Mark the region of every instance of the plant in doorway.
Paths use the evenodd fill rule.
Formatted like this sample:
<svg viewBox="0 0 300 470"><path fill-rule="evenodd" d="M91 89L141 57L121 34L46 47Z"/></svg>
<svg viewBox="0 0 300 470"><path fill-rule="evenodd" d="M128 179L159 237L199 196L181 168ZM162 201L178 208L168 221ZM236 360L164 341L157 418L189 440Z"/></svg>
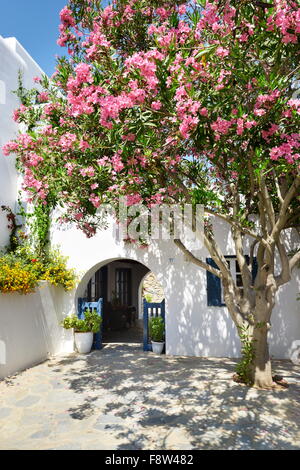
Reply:
<svg viewBox="0 0 300 470"><path fill-rule="evenodd" d="M152 346L152 350L154 353L161 354L163 350L164 346L165 326L163 318L160 316L156 317L151 317L149 324L149 328Z"/></svg>
<svg viewBox="0 0 300 470"><path fill-rule="evenodd" d="M74 335L76 348L79 353L90 353L93 342L93 337L94 333L98 333L101 327L102 319L96 312L88 309L85 313L85 319L79 319L75 314L70 317L66 317L61 324L65 329L74 329Z"/></svg>

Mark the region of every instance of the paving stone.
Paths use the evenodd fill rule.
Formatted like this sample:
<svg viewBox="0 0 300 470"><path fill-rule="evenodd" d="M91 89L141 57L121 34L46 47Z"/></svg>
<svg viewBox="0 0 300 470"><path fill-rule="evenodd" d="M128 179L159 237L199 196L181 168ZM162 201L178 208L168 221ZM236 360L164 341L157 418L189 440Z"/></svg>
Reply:
<svg viewBox="0 0 300 470"><path fill-rule="evenodd" d="M11 414L12 410L12 408L0 408L0 419L2 419L6 418Z"/></svg>
<svg viewBox="0 0 300 470"><path fill-rule="evenodd" d="M82 447L81 443L78 443L70 442L63 445L59 445L56 447L52 447L46 450L81 450L82 448Z"/></svg>
<svg viewBox="0 0 300 470"><path fill-rule="evenodd" d="M120 425L124 424L125 420L119 417L112 414L105 414L107 415L102 415L98 417L95 425L94 426L95 429L102 430L110 429L114 426L116 425Z"/></svg>
<svg viewBox="0 0 300 470"><path fill-rule="evenodd" d="M35 439L40 439L48 437L51 433L51 431L49 430L43 430L39 431L31 435L30 438Z"/></svg>
<svg viewBox="0 0 300 470"><path fill-rule="evenodd" d="M174 449L179 450L186 450L193 449L194 446L192 445L191 441L191 437L189 436L184 428L176 428L170 432L165 440L165 448L168 450Z"/></svg>
<svg viewBox="0 0 300 470"><path fill-rule="evenodd" d="M41 397L34 395L28 395L27 397L15 403L15 406L20 407L28 407L32 406L37 403L41 400Z"/></svg>
<svg viewBox="0 0 300 470"><path fill-rule="evenodd" d="M235 366L235 361L226 359L181 358L164 356L156 357L142 351L139 346L110 344L104 349L79 358L76 354L57 357L48 362L27 370L16 376L0 383L0 422L1 434L0 449L55 449L68 450L93 449L114 450L160 449L188 450L193 448L246 450L265 449L300 449L300 414L299 407L300 385L300 368L285 361L274 361L275 372L288 378L294 384L286 391L261 391L237 385L231 379Z"/></svg>

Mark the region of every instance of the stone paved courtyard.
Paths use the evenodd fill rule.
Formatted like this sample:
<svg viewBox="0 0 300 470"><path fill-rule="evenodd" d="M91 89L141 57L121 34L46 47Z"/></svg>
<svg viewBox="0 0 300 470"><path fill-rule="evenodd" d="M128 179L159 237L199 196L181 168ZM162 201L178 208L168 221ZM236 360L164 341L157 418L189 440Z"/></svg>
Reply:
<svg viewBox="0 0 300 470"><path fill-rule="evenodd" d="M300 449L300 366L294 366L288 361L274 361L276 373L282 374L290 384L290 389L277 391L260 391L237 385L231 380L235 365L234 360L157 356L152 353L142 353L140 345L110 344L101 351L94 352L86 356L74 355L55 358L12 377L0 382L0 449L102 449L106 450L165 449L187 450L192 449Z"/></svg>

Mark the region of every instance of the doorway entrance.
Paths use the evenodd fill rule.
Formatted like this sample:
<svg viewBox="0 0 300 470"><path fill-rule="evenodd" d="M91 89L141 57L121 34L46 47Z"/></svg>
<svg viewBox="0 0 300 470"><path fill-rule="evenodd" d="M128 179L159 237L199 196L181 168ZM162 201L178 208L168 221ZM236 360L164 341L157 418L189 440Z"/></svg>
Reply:
<svg viewBox="0 0 300 470"><path fill-rule="evenodd" d="M102 343L143 343L143 306L142 308L143 290L141 287L145 278L150 271L146 266L136 261L128 259L119 259L111 262L100 268L90 279L87 285L84 297L88 302L97 302L100 298L103 299L102 304L102 314L103 318L102 329Z"/></svg>

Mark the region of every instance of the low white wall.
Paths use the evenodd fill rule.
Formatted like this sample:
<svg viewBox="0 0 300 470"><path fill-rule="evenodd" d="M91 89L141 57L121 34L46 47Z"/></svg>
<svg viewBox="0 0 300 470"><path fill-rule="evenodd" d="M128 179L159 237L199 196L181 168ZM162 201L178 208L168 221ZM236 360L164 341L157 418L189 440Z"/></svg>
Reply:
<svg viewBox="0 0 300 470"><path fill-rule="evenodd" d="M51 354L58 354L65 350L72 350L73 342L71 332L63 329L59 324L62 319L66 314L63 305L67 305L68 294L60 288L50 286L47 282L42 282L34 293L23 295L15 293L11 294L0 294L0 379L8 376L44 361Z"/></svg>

